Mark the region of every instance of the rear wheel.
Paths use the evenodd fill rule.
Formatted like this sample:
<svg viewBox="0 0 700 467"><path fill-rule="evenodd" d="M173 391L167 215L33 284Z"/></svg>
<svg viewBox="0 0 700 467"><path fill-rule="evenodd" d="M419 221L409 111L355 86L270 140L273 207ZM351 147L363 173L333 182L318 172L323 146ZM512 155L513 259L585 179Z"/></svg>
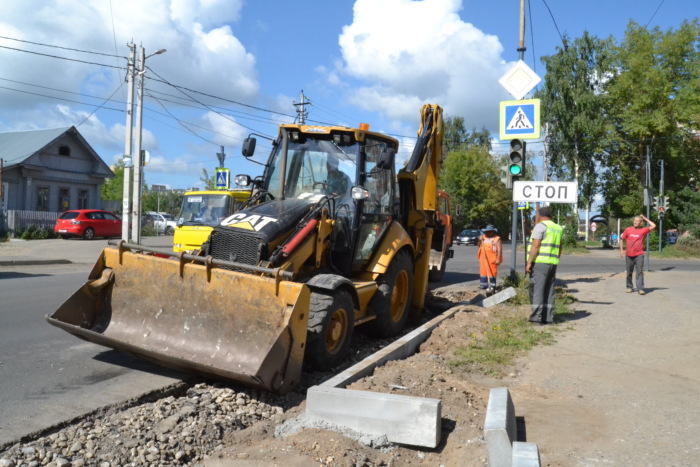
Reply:
<svg viewBox="0 0 700 467"><path fill-rule="evenodd" d="M95 232L93 228L87 227L83 234L83 238L87 240L91 240L95 238Z"/></svg>
<svg viewBox="0 0 700 467"><path fill-rule="evenodd" d="M373 335L381 337L392 337L400 333L404 327L409 315L409 311L413 290L413 273L412 260L406 250L397 253L391 262L386 273L377 279L378 289L368 306L370 313L375 314L377 318L367 323L366 330Z"/></svg>
<svg viewBox="0 0 700 467"><path fill-rule="evenodd" d="M306 361L317 370L329 370L345 361L350 346L354 323L354 305L350 295L345 289L326 292L311 292L307 342L305 356Z"/></svg>

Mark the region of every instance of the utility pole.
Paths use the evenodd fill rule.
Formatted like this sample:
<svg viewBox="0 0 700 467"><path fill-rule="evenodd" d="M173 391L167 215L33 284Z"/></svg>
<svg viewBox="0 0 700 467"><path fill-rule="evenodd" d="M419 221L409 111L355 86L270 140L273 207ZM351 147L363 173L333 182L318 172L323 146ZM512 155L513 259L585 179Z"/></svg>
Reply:
<svg viewBox="0 0 700 467"><path fill-rule="evenodd" d="M216 154L219 161L219 168L225 168L224 164L226 155L224 150L224 146L220 146L221 152Z"/></svg>
<svg viewBox="0 0 700 467"><path fill-rule="evenodd" d="M136 127L135 144L133 160L134 172L134 179L132 209L132 242L140 244L141 238L141 208L143 176L144 155L142 149L142 130L144 89L145 61L148 57L166 52L166 49L161 49L146 57L144 47L140 45L139 58L139 67L135 74L138 75L138 86L136 116Z"/></svg>
<svg viewBox="0 0 700 467"><path fill-rule="evenodd" d="M143 102L144 79L145 69L145 48L140 45L139 52L139 66L136 73L138 77L138 84L136 114L136 124L135 145L133 158L134 176L133 196L132 205L132 241L140 245L141 237L141 206L142 184L143 163L141 151L142 141L142 124Z"/></svg>
<svg viewBox="0 0 700 467"><path fill-rule="evenodd" d="M518 203L513 200L512 204L511 247L512 245L511 259L511 268L510 275L514 280L516 273L517 249L518 213ZM519 59L523 60L526 49L524 40L525 34L525 0L520 0L520 23L519 46L517 50L519 54ZM523 238L525 241L525 233L523 227Z"/></svg>
<svg viewBox="0 0 700 467"><path fill-rule="evenodd" d="M123 160L124 164L123 181L122 224L122 240L129 242L129 227L131 196L131 165L133 165L132 152L133 111L134 80L135 44L129 42L127 45L130 49L130 55L127 67L127 96L126 135L125 148Z"/></svg>
<svg viewBox="0 0 700 467"><path fill-rule="evenodd" d="M305 108L306 101L305 96L303 90L301 90L300 103L296 103L292 104L296 107L296 111L298 115L300 125L305 125L305 119L307 115Z"/></svg>
<svg viewBox="0 0 700 467"><path fill-rule="evenodd" d="M650 148L651 147L647 146L646 157L646 174L645 187L648 192L651 186L650 181L650 159L651 157L650 152ZM649 248L650 242L649 235L646 236L645 266L647 273L650 269L650 264L649 266L650 256ZM646 210L646 216L648 220L650 217L650 204L652 203L647 203Z"/></svg>
<svg viewBox="0 0 700 467"><path fill-rule="evenodd" d="M661 172L660 173L659 203L659 231L658 251L661 252L662 250L663 223L663 221L665 214L665 206L666 206L664 194L664 160L659 160ZM661 210L663 207L663 211Z"/></svg>

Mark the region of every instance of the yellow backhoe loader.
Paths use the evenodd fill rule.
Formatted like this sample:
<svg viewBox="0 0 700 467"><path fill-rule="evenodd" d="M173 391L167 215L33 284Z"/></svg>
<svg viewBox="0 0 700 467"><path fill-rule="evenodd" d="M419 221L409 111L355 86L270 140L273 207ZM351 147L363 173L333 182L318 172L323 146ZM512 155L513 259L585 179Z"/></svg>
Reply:
<svg viewBox="0 0 700 467"><path fill-rule="evenodd" d="M303 362L320 369L334 368L346 358L354 328L360 326L378 336L394 336L402 330L411 310L421 310L426 296L432 245L446 245L445 240L432 238L437 225L438 179L442 163L443 111L437 104L423 106L417 144L405 167L395 173L395 162L398 140L372 131L364 123L358 128L282 124L262 176L254 179L246 175L236 176L238 185L254 189L242 209L216 225L200 251L168 258L168 253L120 242L104 249L85 284L46 320L83 339L159 362L167 366L237 381L278 393L288 392L298 384ZM252 157L257 140L249 137L243 144L243 156Z"/></svg>

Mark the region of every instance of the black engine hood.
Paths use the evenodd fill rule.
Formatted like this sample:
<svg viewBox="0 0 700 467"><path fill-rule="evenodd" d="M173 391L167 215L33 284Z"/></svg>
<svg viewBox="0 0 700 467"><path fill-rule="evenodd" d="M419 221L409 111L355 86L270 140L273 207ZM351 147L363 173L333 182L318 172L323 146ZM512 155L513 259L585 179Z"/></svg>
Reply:
<svg viewBox="0 0 700 467"><path fill-rule="evenodd" d="M316 203L309 200L292 198L283 200L275 200L262 204L253 206L237 212L220 223L214 230L234 230L240 233L246 233L258 237L262 237L266 243L273 240L295 228L299 222L310 210Z"/></svg>

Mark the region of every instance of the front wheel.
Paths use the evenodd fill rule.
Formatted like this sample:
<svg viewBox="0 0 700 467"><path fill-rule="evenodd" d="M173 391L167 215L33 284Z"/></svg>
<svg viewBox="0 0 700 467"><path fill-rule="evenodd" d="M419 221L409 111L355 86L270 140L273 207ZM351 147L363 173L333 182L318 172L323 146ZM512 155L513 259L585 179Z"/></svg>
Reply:
<svg viewBox="0 0 700 467"><path fill-rule="evenodd" d="M169 236L174 234L174 228L171 226L167 226L165 230L165 235L167 235Z"/></svg>
<svg viewBox="0 0 700 467"><path fill-rule="evenodd" d="M354 306L351 296L347 291L339 289L334 291L324 292L311 292L305 360L316 370L328 370L344 362L348 353L354 326Z"/></svg>
<svg viewBox="0 0 700 467"><path fill-rule="evenodd" d="M86 240L91 240L95 238L95 232L93 228L87 227L83 234L83 238Z"/></svg>
<svg viewBox="0 0 700 467"><path fill-rule="evenodd" d="M413 265L410 255L405 249L395 255L386 272L377 279L378 289L368 306L370 312L376 316L374 320L367 323L366 328L370 334L380 337L394 337L402 331L409 316L409 310L413 293Z"/></svg>

